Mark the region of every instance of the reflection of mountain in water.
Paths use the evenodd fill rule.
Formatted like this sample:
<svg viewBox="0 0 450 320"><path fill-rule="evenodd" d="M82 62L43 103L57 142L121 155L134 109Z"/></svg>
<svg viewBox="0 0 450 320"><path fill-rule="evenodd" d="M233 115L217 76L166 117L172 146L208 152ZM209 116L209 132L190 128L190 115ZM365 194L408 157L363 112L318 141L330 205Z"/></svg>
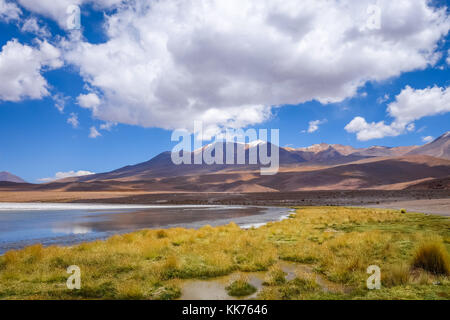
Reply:
<svg viewBox="0 0 450 320"><path fill-rule="evenodd" d="M41 243L45 245L56 244L71 244L98 239L103 239L115 234L126 233L141 229L178 227L193 228L199 228L206 225L222 225L234 222L243 227L248 227L261 225L271 221L277 221L287 216L289 209L283 208L268 208L240 206L150 206L146 209L134 210L129 210L124 206L120 206L116 209L109 205L111 209L107 210L36 210L9 211L3 210L0 216L0 253L13 249L22 248L32 244ZM64 207L71 207L67 203ZM73 205L74 208L80 205Z"/></svg>

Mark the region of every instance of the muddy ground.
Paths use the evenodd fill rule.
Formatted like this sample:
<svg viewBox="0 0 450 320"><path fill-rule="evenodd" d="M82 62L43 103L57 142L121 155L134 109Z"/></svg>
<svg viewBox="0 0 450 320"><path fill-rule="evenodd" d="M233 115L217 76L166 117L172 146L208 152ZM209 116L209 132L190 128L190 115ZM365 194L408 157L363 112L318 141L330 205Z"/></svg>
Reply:
<svg viewBox="0 0 450 320"><path fill-rule="evenodd" d="M359 191L312 191L292 192L244 193L191 193L161 194L145 194L97 199L88 199L76 200L72 202L105 203L142 204L223 204L246 205L287 206L346 206L377 205L402 201L440 199L450 199L450 190L363 190Z"/></svg>

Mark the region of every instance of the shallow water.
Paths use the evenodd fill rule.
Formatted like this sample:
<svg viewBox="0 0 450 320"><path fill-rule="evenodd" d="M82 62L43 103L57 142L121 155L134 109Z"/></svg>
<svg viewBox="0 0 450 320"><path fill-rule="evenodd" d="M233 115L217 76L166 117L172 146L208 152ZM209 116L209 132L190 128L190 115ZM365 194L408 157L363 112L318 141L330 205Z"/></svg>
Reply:
<svg viewBox="0 0 450 320"><path fill-rule="evenodd" d="M229 296L225 288L238 278L238 274L234 274L210 280L187 280L182 287L182 295L179 300L228 300L251 299L256 299L259 292L262 289L264 280L264 273L260 272L256 273L247 273L245 274L248 279L248 283L255 287L257 290L254 294L244 297L240 297L240 298Z"/></svg>
<svg viewBox="0 0 450 320"><path fill-rule="evenodd" d="M263 285L267 272L253 272L251 273L237 273L217 278L206 280L186 280L182 285L182 294L179 300L218 300L257 299L259 294L263 288ZM303 276L311 277L321 289L324 292L338 293L343 292L350 292L351 288L332 282L315 273L312 266L282 261L278 263L285 276L286 281L294 280L299 274ZM248 296L238 298L229 296L225 288L235 280L242 274L244 274L248 280L248 282L258 290L253 294Z"/></svg>
<svg viewBox="0 0 450 320"><path fill-rule="evenodd" d="M284 218L290 213L290 209L282 208L239 206L210 206L188 205L173 206L105 205L75 204L44 204L38 203L32 204L0 203L0 254L12 249L18 249L30 245L40 243L44 245L69 245L99 239L104 239L112 235L130 232L142 229L179 227L192 228L199 228L205 225L221 225L233 222L244 228L261 225L271 221L277 221Z"/></svg>

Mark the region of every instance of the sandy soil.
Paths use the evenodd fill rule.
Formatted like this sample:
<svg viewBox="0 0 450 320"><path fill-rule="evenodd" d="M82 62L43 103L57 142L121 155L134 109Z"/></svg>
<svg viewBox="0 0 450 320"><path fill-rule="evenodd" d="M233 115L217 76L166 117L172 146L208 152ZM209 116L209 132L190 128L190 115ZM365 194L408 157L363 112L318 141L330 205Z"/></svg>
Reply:
<svg viewBox="0 0 450 320"><path fill-rule="evenodd" d="M368 207L378 208L401 209L406 209L407 211L416 212L446 216L450 216L450 198L445 199L434 199L402 201L394 202L389 202L376 205L368 205Z"/></svg>
<svg viewBox="0 0 450 320"><path fill-rule="evenodd" d="M93 203L148 204L224 204L247 205L278 206L348 206L381 205L387 203L396 203L400 201L407 201L431 199L450 199L450 190L373 190L343 191L309 191L289 192L221 193L207 192L191 193L165 193L104 191L98 192L74 192L52 191L0 191L0 202L60 202Z"/></svg>
<svg viewBox="0 0 450 320"><path fill-rule="evenodd" d="M117 198L128 197L134 195L139 195L148 194L145 192L109 192L105 191L99 192L76 192L54 191L0 191L0 202L69 202L80 201L91 199L101 200L102 199Z"/></svg>
<svg viewBox="0 0 450 320"><path fill-rule="evenodd" d="M208 204L278 206L358 206L399 209L403 208L409 211L413 211L450 216L450 190L360 190L358 191L309 191L291 192L219 193L162 193L140 192L114 192L110 191L94 192L33 191L0 191L0 202L55 202L133 204Z"/></svg>

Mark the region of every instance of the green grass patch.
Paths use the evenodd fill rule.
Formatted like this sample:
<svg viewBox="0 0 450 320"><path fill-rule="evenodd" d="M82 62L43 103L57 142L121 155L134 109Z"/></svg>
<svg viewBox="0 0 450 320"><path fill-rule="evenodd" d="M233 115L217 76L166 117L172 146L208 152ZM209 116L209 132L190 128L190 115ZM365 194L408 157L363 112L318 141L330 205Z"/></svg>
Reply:
<svg viewBox="0 0 450 320"><path fill-rule="evenodd" d="M242 297L250 295L256 292L257 290L256 288L244 280L239 279L239 280L234 281L228 286L226 288L228 295L235 297Z"/></svg>

